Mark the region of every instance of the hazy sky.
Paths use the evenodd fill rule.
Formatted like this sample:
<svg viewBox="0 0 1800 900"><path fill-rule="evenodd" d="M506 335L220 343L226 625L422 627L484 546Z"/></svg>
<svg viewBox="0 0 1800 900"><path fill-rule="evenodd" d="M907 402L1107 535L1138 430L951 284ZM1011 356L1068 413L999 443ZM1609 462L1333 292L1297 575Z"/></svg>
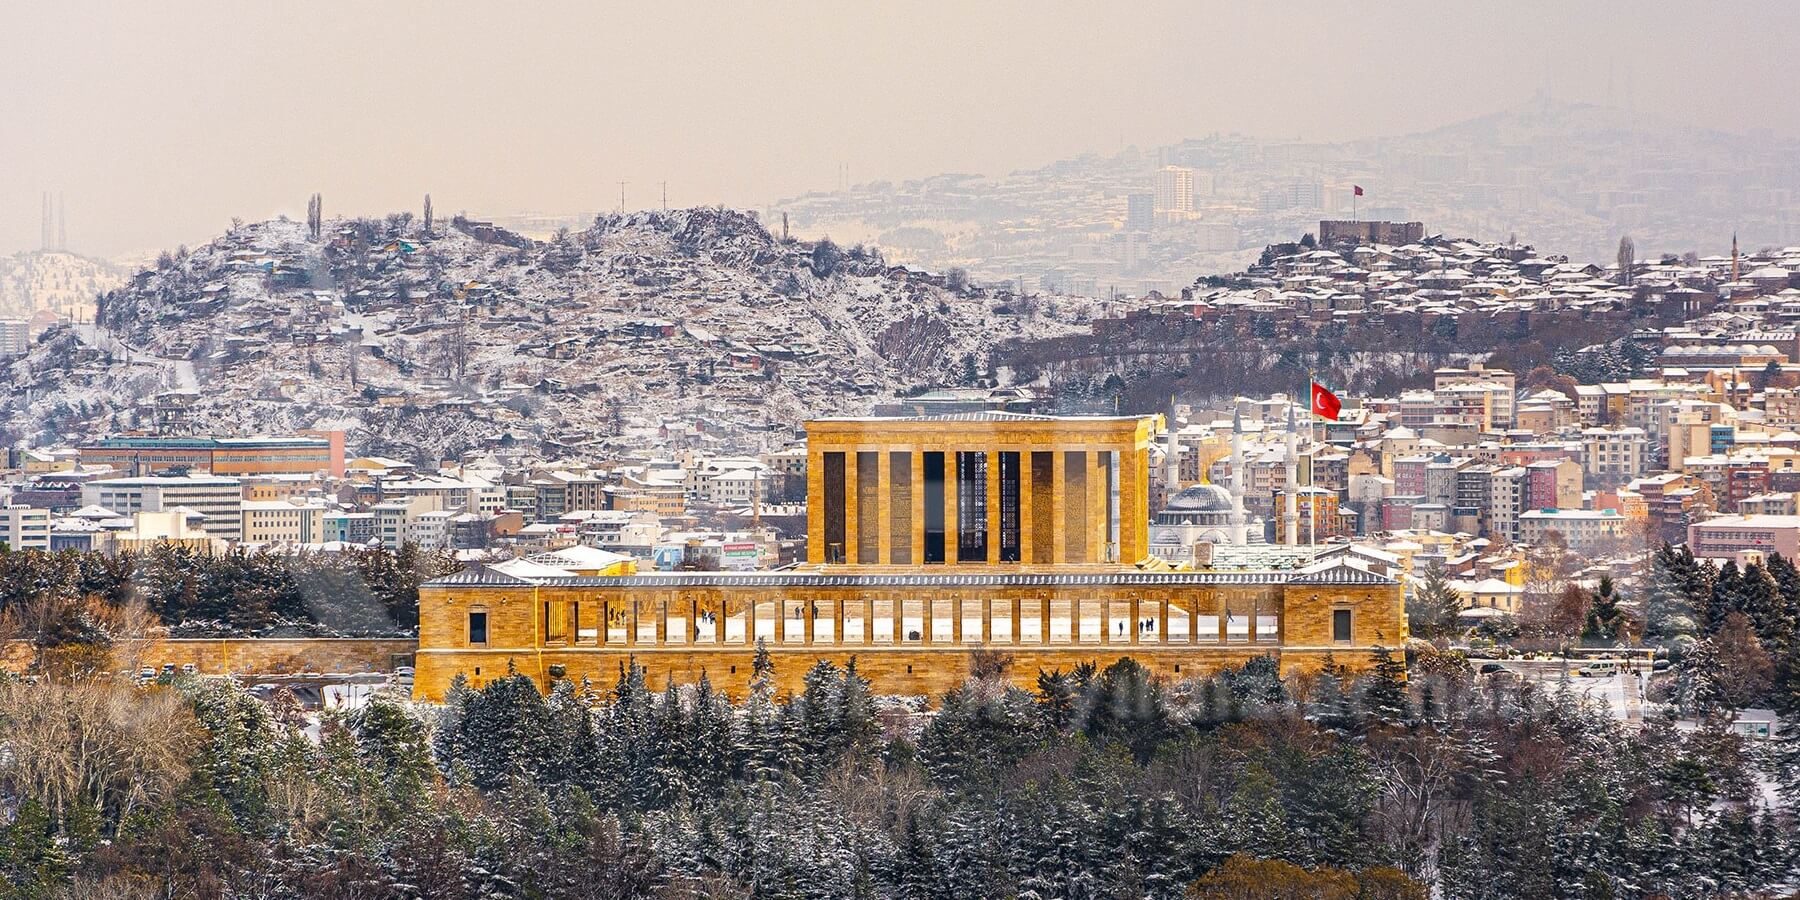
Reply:
<svg viewBox="0 0 1800 900"><path fill-rule="evenodd" d="M665 179L671 204L761 205L782 195L835 186L841 161L856 181L960 171L999 173L1127 143L1149 146L1218 131L1330 139L1418 130L1512 106L1547 84L1560 99L1605 101L1610 71L1616 101L1680 112L1704 126L1800 134L1800 10L1788 2L1222 3L678 3L578 3L97 2L2 0L0 25L0 254L37 246L41 191L66 194L71 249L101 255L143 251L215 235L235 216L302 215L310 192L323 192L328 215L414 209L429 191L440 213L588 212L616 205L622 179L630 206L653 206Z"/></svg>

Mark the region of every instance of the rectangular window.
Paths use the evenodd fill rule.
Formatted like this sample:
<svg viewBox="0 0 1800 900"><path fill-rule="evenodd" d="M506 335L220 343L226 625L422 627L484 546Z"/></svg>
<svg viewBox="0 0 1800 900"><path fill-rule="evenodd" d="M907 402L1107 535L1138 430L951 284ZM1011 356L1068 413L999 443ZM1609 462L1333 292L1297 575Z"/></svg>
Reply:
<svg viewBox="0 0 1800 900"><path fill-rule="evenodd" d="M945 452L931 451L923 454L924 498L924 538L923 559L924 563L942 563L946 562L945 531Z"/></svg>
<svg viewBox="0 0 1800 900"><path fill-rule="evenodd" d="M999 559L1003 562L1020 562L1020 504L1021 474L1020 469L1021 453L1007 451L998 454L1000 472L995 473L1000 480L1000 508L997 512L1000 518L1000 536Z"/></svg>
<svg viewBox="0 0 1800 900"><path fill-rule="evenodd" d="M486 644L488 637L488 614L484 611L471 611L468 616L468 624L469 644Z"/></svg>
<svg viewBox="0 0 1800 900"><path fill-rule="evenodd" d="M824 471L822 480L824 509L823 515L825 563L843 563L846 557L844 543L846 527L845 491L846 461L843 452L827 452L823 454Z"/></svg>
<svg viewBox="0 0 1800 900"><path fill-rule="evenodd" d="M1352 611L1347 609L1335 609L1332 614L1332 623L1333 641L1341 643L1348 643L1352 641Z"/></svg>
<svg viewBox="0 0 1800 900"><path fill-rule="evenodd" d="M986 453L979 451L964 451L955 453L957 481L957 562L985 562L987 558L988 534L988 504L987 489L989 476Z"/></svg>

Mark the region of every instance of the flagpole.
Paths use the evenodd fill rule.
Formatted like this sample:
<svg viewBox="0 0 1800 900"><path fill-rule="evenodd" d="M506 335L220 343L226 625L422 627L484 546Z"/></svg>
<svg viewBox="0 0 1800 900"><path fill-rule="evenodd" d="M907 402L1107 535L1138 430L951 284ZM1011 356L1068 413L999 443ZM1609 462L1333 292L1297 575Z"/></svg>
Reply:
<svg viewBox="0 0 1800 900"><path fill-rule="evenodd" d="M1308 469L1307 490L1309 521L1309 563L1317 558L1316 546L1318 517L1317 512L1317 496L1313 490L1316 478L1316 447L1310 450L1314 455L1309 461ZM1309 432L1309 439L1315 437L1318 417L1316 406L1312 401L1316 383L1316 373L1309 370Z"/></svg>

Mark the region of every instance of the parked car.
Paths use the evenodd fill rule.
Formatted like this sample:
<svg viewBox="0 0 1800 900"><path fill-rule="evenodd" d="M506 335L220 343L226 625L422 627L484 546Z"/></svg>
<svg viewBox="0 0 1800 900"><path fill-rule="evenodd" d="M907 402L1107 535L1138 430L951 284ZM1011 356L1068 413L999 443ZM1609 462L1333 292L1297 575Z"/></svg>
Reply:
<svg viewBox="0 0 1800 900"><path fill-rule="evenodd" d="M1506 671L1505 667L1501 663L1495 662L1490 662L1482 665L1477 672L1482 675L1493 675L1493 674Z"/></svg>
<svg viewBox="0 0 1800 900"><path fill-rule="evenodd" d="M1577 669L1577 675L1584 678L1593 677L1610 677L1619 673L1618 663L1613 660L1596 660Z"/></svg>

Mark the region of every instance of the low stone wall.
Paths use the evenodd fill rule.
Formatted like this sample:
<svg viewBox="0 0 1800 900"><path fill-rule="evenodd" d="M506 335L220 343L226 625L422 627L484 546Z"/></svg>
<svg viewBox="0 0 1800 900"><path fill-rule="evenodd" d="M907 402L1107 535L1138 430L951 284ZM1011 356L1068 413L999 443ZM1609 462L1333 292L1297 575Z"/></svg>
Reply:
<svg viewBox="0 0 1800 900"><path fill-rule="evenodd" d="M119 643L114 648L114 665L121 669L193 664L202 674L273 675L305 672L322 673L346 673L390 671L397 665L410 665L419 645L415 638L373 639L349 638L171 638ZM5 649L5 663L16 670L28 665L34 654L29 644L18 641Z"/></svg>

